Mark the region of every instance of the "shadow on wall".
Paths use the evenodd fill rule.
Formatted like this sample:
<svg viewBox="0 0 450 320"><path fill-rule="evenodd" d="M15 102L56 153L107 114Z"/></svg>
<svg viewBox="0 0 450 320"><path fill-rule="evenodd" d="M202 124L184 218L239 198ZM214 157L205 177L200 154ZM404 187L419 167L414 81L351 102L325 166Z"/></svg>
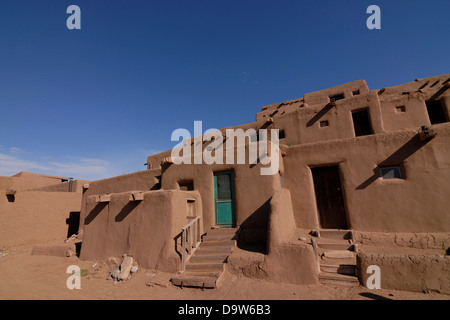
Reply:
<svg viewBox="0 0 450 320"><path fill-rule="evenodd" d="M95 218L108 204L109 203L104 202L100 202L94 207L86 217L84 221L84 224L87 225L91 223Z"/></svg>
<svg viewBox="0 0 450 320"><path fill-rule="evenodd" d="M248 217L240 226L239 238L238 243L238 247L243 250L262 253L267 254L267 238L268 220L270 212L270 204L271 198L270 198L265 202Z"/></svg>
<svg viewBox="0 0 450 320"><path fill-rule="evenodd" d="M180 232L180 233L176 235L173 239L174 239L174 247L175 251L179 256L180 259L182 259L182 247L181 242L182 244L181 236L182 238L182 232Z"/></svg>
<svg viewBox="0 0 450 320"><path fill-rule="evenodd" d="M115 217L115 222L120 222L124 220L135 208L139 205L140 201L131 201L133 202L128 202Z"/></svg>
<svg viewBox="0 0 450 320"><path fill-rule="evenodd" d="M76 253L76 255L79 259L80 256L82 244L82 242L77 242L79 243L75 243Z"/></svg>
<svg viewBox="0 0 450 320"><path fill-rule="evenodd" d="M432 140L421 141L419 135L417 134L406 143L400 148L396 151L390 156L380 163L377 167L373 169L374 174L358 186L357 185L356 190L363 190L379 178L379 167L383 167L387 166L398 165L402 163L409 157L425 145Z"/></svg>
<svg viewBox="0 0 450 320"><path fill-rule="evenodd" d="M314 115L314 117L309 120L306 125L307 127L311 127L312 126L324 116L330 109L331 111L332 106L331 104L327 104L324 108L321 109L318 113Z"/></svg>

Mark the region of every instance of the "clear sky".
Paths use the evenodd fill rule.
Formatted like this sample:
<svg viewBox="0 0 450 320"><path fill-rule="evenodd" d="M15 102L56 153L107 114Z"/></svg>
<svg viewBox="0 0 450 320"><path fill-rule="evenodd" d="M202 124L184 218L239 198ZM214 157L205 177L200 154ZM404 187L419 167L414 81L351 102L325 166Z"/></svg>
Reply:
<svg viewBox="0 0 450 320"><path fill-rule="evenodd" d="M193 132L193 121L202 120L204 129L217 128L253 122L261 106L298 98L306 93L361 79L366 80L370 89L378 89L431 76L450 73L450 0L414 1L349 0L311 1L289 0L66 0L0 0L0 175L12 175L22 170L92 180L143 170L147 155L170 149L177 144L170 140L172 131L178 128L185 128ZM67 7L73 4L81 8L81 30L70 30L66 27ZM368 30L366 8L373 3L381 8L381 30Z"/></svg>

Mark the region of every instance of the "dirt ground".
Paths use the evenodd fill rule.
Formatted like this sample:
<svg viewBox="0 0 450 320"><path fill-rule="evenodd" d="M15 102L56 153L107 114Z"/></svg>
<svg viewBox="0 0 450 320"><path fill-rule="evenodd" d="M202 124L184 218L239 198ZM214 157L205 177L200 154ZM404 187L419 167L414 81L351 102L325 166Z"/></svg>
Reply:
<svg viewBox="0 0 450 320"><path fill-rule="evenodd" d="M275 283L243 277L237 277L230 273L224 273L225 279L219 288L205 290L190 288L179 288L171 285L169 279L174 275L148 270L139 269L128 281L116 282L108 278L110 269L106 262L82 261L75 256L66 258L51 256L31 255L33 245L25 245L15 247L3 248L0 253L0 300L29 300L33 299L46 300L136 300L146 299L151 300L355 300L389 299L398 300L450 300L450 296L433 293L420 293L391 290L372 290L362 287L347 287L318 284L314 285L300 285ZM67 289L66 282L70 275L66 272L69 265L78 265L82 270L81 289Z"/></svg>

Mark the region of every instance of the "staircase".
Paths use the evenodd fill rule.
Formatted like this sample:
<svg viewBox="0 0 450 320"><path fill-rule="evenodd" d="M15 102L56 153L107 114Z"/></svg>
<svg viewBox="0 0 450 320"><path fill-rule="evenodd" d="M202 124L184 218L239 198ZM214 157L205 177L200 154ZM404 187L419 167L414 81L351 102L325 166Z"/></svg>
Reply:
<svg viewBox="0 0 450 320"><path fill-rule="evenodd" d="M219 284L228 256L236 245L238 234L238 228L217 228L209 230L202 238L202 241L199 246L185 266L185 270L171 279L172 284L177 286L184 287L211 288L216 288Z"/></svg>
<svg viewBox="0 0 450 320"><path fill-rule="evenodd" d="M319 279L321 283L337 285L354 286L359 286L359 281L357 275L357 263L356 259L357 247L353 237L353 232L350 230L319 230L311 233L315 236L311 239L314 249L318 257L319 271Z"/></svg>

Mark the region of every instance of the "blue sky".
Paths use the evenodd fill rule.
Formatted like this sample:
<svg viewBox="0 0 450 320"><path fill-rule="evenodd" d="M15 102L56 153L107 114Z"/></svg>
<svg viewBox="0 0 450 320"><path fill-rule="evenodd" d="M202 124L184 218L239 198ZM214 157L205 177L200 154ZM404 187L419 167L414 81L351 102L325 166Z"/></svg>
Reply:
<svg viewBox="0 0 450 320"><path fill-rule="evenodd" d="M177 143L170 141L172 130L185 128L193 132L193 121L203 120L203 128L218 128L252 122L261 106L302 97L306 93L364 78L372 90L395 85L421 78L450 72L449 0L413 1L344 0L340 1L258 0L108 0L17 0L0 2L0 175L12 175L22 170L92 180L143 170L147 155L170 149ZM81 8L81 30L68 30L66 8L73 3ZM381 30L368 30L366 8L373 3L381 8Z"/></svg>

